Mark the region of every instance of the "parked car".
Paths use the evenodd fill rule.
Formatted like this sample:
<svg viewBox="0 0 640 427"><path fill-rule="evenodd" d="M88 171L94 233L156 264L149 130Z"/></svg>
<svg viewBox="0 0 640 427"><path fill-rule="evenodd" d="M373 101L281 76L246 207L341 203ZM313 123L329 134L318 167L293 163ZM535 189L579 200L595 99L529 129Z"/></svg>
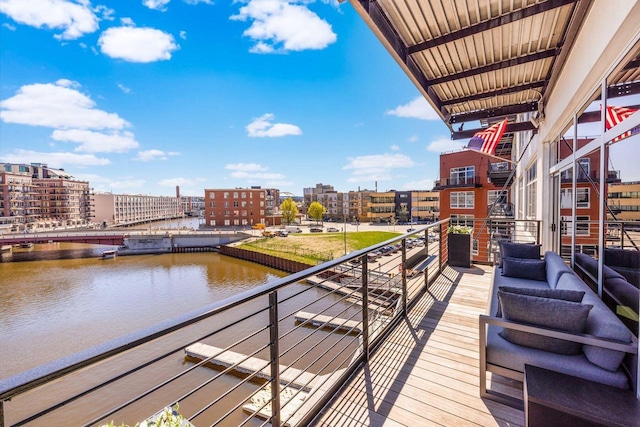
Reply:
<svg viewBox="0 0 640 427"><path fill-rule="evenodd" d="M321 228L315 227L310 229L310 232L314 233L315 232L323 232L323 229Z"/></svg>
<svg viewBox="0 0 640 427"><path fill-rule="evenodd" d="M410 228L408 229L407 230L408 234L409 233L417 230L414 228Z"/></svg>
<svg viewBox="0 0 640 427"><path fill-rule="evenodd" d="M328 227L327 230L327 232L339 232L339 230L337 228L333 227Z"/></svg>

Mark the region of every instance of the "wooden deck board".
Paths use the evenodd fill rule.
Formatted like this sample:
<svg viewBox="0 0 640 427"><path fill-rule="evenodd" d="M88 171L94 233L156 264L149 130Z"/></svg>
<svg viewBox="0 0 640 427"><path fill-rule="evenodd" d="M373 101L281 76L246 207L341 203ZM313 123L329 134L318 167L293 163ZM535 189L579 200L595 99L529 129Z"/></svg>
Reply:
<svg viewBox="0 0 640 427"><path fill-rule="evenodd" d="M511 426L524 424L524 412L479 397L478 315L485 312L491 276L491 269L477 266L470 269L456 269L448 267L434 282L427 292L371 358L367 366L353 377L314 421L313 426L398 426L402 425ZM511 381L496 381L495 386L521 392Z"/></svg>

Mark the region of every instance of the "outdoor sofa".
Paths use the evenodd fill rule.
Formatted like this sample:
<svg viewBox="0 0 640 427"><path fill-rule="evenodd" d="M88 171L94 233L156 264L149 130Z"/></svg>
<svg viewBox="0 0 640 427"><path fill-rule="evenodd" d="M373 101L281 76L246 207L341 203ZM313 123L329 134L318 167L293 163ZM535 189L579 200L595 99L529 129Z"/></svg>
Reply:
<svg viewBox="0 0 640 427"><path fill-rule="evenodd" d="M494 267L493 282L486 315L480 315L480 397L489 398L516 407L522 407L522 401L493 389L487 389L487 371L523 382L525 364L547 369L624 389L634 389L638 386L633 381L637 364L637 340L620 320L576 274L565 263L555 252L547 252L541 260L539 245L504 243L501 247L501 264Z"/></svg>
<svg viewBox="0 0 640 427"><path fill-rule="evenodd" d="M610 248L606 248L604 252L603 269L603 300L620 318L637 337L638 335L638 317L640 294L640 250L626 250ZM598 270L598 260L586 254L576 253L574 267L578 275L595 290L597 286Z"/></svg>

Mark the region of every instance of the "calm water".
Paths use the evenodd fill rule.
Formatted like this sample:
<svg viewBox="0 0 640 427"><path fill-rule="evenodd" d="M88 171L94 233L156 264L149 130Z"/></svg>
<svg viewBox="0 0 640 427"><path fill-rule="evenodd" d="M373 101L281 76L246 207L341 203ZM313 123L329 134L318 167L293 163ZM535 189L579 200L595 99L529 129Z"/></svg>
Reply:
<svg viewBox="0 0 640 427"><path fill-rule="evenodd" d="M32 249L15 249L11 257L26 260L21 262L0 262L0 378L4 378L202 307L275 280L285 273L214 253L195 253L125 256L103 261L99 256L108 246L56 243L37 245ZM41 389L15 398L5 404L5 420L9 425L46 407L49 399L60 399L97 381L110 378L123 371L125 366L135 366L154 354L181 347L192 340L199 340L220 326L266 306L266 297L214 318L201 322L135 352L129 353ZM89 414L96 417L113 405L154 386L161 379L177 374L190 364L181 351L138 374L104 389L97 394L45 417L44 425L78 425ZM348 338L320 331L311 341L305 338L309 332L306 328L294 329L294 318L279 322L281 335L294 330L280 341L282 350L300 341L304 344L289 351L282 359L283 364L298 363L306 367L318 356L331 362L312 366L309 371L316 372L333 369L355 348L348 342L349 352L341 355L332 345ZM334 295L306 306L326 292L300 284L295 284L278 293L280 301L293 297L281 304L281 318L304 307L306 311L319 312L328 307L332 313L346 318L360 310L347 305ZM143 404L132 406L109 418L132 425L161 409L164 403L176 397L175 392L195 387L215 375L212 369L202 366L169 388L164 388ZM239 425L246 415L234 406L259 387L255 384L246 384L195 420L196 425L209 425L228 410L233 416L221 425ZM203 341L222 348L268 324L267 312L263 311L230 329ZM186 413L193 413L205 406L216 396L238 383L236 376L224 375L204 390L180 404ZM268 342L268 330L233 350L248 354ZM315 348L316 340L327 341L327 346ZM264 350L257 356L267 361L268 353ZM247 425L261 425L256 418Z"/></svg>
<svg viewBox="0 0 640 427"><path fill-rule="evenodd" d="M261 266L212 253L124 256L104 261L98 257L106 247L63 243L36 245L34 249L14 249L13 258L53 258L59 256L90 256L89 258L0 263L0 343L2 358L0 366L0 378L6 377L198 308L271 281L284 274Z"/></svg>

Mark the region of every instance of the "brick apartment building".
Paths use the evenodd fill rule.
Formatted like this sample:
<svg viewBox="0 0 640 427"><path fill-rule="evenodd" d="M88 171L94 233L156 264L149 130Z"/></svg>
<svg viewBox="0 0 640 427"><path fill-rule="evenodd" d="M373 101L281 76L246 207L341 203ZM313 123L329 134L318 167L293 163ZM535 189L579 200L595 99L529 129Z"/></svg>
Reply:
<svg viewBox="0 0 640 427"><path fill-rule="evenodd" d="M256 188L245 189L239 188L232 189L205 189L205 224L212 227L235 226L251 226L260 223L266 223L266 203L267 193L266 189Z"/></svg>
<svg viewBox="0 0 640 427"><path fill-rule="evenodd" d="M496 233L504 233L500 226L499 218L513 218L514 214L508 190L509 186L502 190L511 170L510 162L489 156L473 150L464 150L440 155L440 179L436 184L435 189L439 190L440 202L440 218L451 217L451 225L469 226L474 228L474 234L472 254L486 259L487 254L492 253L494 248L490 247L490 235ZM486 225L483 231L479 234L483 226L483 220L489 217L495 218L496 222L492 223L493 229Z"/></svg>
<svg viewBox="0 0 640 427"><path fill-rule="evenodd" d="M42 229L63 226L69 226L73 227L86 225L91 221L93 213L93 200L88 181L79 181L63 170L50 168L45 164L36 163L28 164L7 164L0 168L0 229L11 231L21 231L31 229Z"/></svg>

